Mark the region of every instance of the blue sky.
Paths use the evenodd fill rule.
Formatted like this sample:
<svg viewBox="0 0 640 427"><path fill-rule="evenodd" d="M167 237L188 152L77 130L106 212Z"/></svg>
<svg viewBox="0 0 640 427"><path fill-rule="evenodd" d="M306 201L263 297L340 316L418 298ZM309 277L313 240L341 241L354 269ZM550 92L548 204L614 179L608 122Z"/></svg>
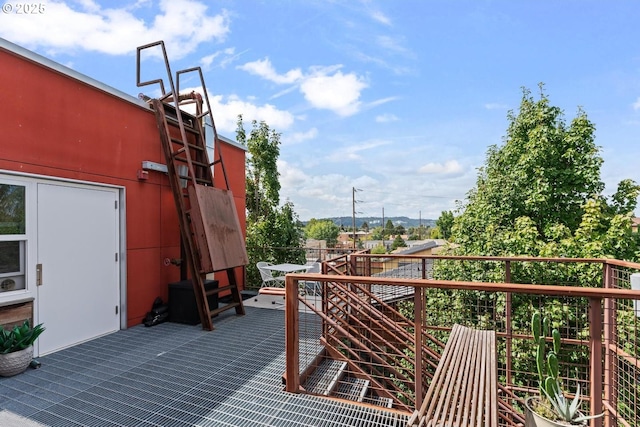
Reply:
<svg viewBox="0 0 640 427"><path fill-rule="evenodd" d="M263 0L167 0L109 1L42 1L44 12L27 15L14 13L23 2L4 2L13 6L11 13L0 13L0 36L134 96L141 92L154 96L153 89L135 87L135 47L164 39L173 70L202 66L218 132L234 139L236 114L243 114L246 122L263 119L283 136L279 164L283 201L290 199L301 219L352 215L352 188L358 188L356 210L360 216L400 215L436 219L441 211L453 209L473 186L489 145L501 143L507 127L507 112L518 108L524 86L537 96L539 82L544 82L551 103L563 109L568 123L581 105L596 126L596 143L602 147L602 177L610 194L621 179L630 178L640 183L640 3L634 1L570 0L473 1L397 0ZM143 63L144 74L161 76L162 63L150 56Z"/></svg>

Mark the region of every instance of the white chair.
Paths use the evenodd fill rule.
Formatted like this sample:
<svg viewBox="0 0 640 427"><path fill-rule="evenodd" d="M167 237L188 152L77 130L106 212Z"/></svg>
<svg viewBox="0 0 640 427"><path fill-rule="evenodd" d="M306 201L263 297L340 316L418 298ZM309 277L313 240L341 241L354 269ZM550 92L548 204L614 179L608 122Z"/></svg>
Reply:
<svg viewBox="0 0 640 427"><path fill-rule="evenodd" d="M266 262L258 262L256 265L260 273L262 281L261 287L284 287L285 281L285 276L274 276L271 270L265 268L265 267L273 264Z"/></svg>
<svg viewBox="0 0 640 427"><path fill-rule="evenodd" d="M321 289L320 282L314 281L304 281L302 287L307 294L314 295L320 295ZM321 273L321 262L316 262L311 265L309 269L307 269L306 273Z"/></svg>

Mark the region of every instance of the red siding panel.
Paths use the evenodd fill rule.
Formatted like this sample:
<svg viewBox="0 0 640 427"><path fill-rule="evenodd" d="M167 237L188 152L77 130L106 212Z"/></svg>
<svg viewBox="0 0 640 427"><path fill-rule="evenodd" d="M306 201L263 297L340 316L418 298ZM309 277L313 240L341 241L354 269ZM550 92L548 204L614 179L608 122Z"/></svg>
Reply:
<svg viewBox="0 0 640 427"><path fill-rule="evenodd" d="M127 266L127 318L130 326L140 322L158 295L167 299L167 283L179 280L179 268L164 263L165 258L180 258L179 231L173 199L166 177L161 173L151 171L147 181L138 181L137 174L143 160L164 163L160 141L153 112L67 75L0 48L0 91L4 96L5 102L0 103L0 169L70 179L122 186L126 188ZM244 179L245 151L224 143L222 149L227 173L235 199L241 226L245 230ZM223 176L217 172L216 183Z"/></svg>

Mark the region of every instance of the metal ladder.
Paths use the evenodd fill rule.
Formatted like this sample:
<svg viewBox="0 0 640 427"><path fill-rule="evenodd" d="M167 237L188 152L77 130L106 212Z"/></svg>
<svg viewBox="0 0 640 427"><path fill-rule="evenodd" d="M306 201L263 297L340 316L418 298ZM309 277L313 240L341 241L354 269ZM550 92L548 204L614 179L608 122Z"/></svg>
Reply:
<svg viewBox="0 0 640 427"><path fill-rule="evenodd" d="M162 92L161 98L145 98L154 111L167 166L168 176L178 214L180 230L186 261L191 273L195 297L202 326L206 330L214 330L212 317L223 311L234 308L239 316L245 313L235 273L235 267L245 266L248 261L241 232L220 149L220 142L216 132L202 72L199 67L176 72L177 87L174 84L164 44L160 41L137 48L137 86L159 84ZM166 93L162 79L141 82L140 76L140 57L143 50L160 46L162 51L171 91ZM203 111L203 97L194 92L184 95L179 94L180 76L197 71L199 75L207 110ZM218 271L226 271L229 285L209 290L205 288L206 275ZM214 136L214 161L210 163L205 140L205 128L202 123L205 116L209 117ZM229 290L231 294L231 303L212 310L209 306L208 296ZM220 163L226 189L215 188L212 167ZM186 113L181 107L195 104L195 114ZM179 133L175 128L176 123Z"/></svg>

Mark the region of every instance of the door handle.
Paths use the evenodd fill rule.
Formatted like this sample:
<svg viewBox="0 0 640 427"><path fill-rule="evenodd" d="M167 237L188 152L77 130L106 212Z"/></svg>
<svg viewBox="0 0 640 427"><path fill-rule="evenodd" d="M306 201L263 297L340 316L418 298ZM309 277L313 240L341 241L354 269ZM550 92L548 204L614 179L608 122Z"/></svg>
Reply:
<svg viewBox="0 0 640 427"><path fill-rule="evenodd" d="M37 286L41 286L42 284L42 264L37 264L36 267L36 284Z"/></svg>

